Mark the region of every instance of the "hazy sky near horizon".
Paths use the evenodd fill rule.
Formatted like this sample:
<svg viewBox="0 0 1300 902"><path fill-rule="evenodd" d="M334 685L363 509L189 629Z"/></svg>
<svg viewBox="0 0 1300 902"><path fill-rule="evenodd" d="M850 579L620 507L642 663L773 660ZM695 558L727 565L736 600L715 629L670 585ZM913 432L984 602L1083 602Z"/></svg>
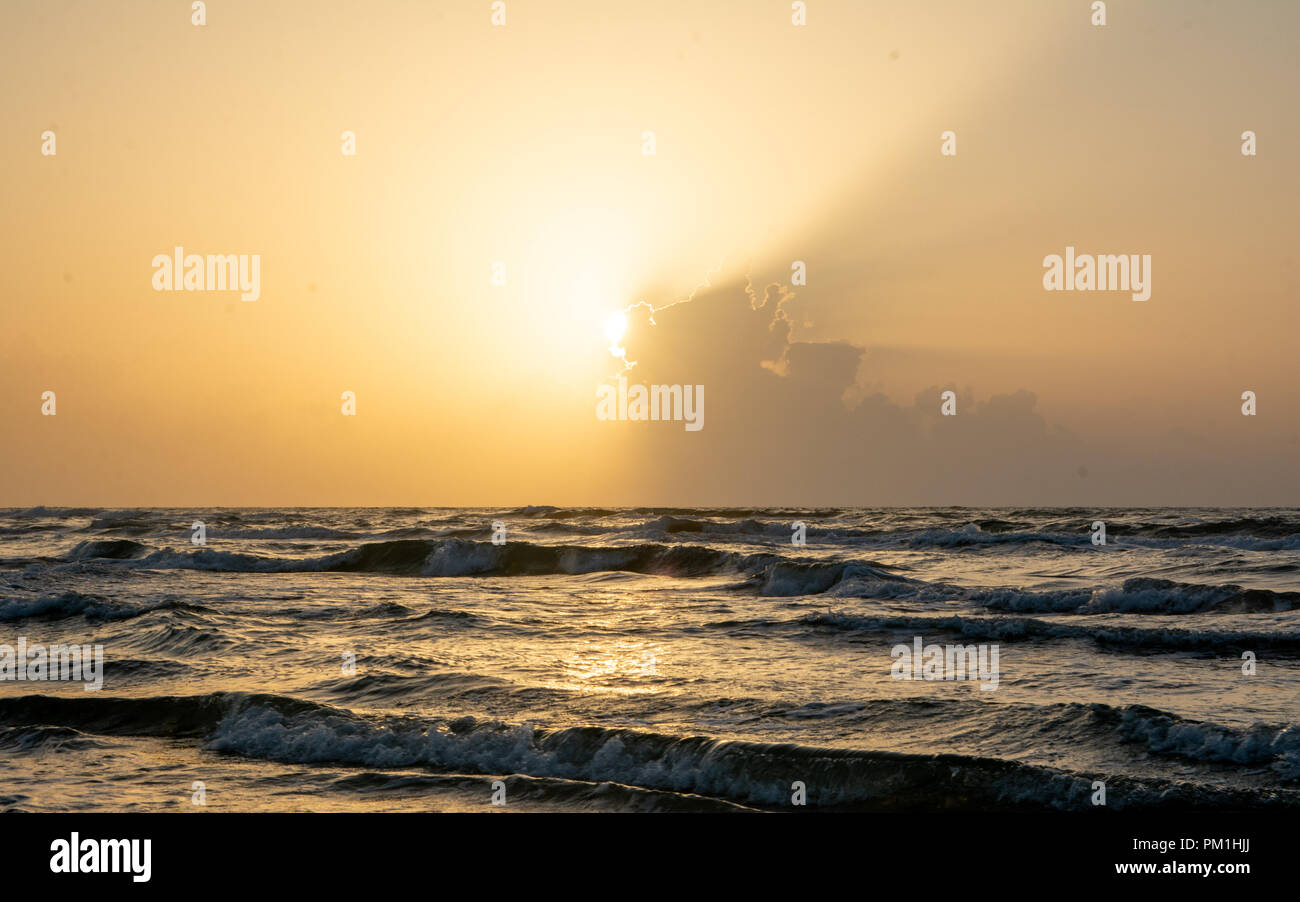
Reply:
<svg viewBox="0 0 1300 902"><path fill-rule="evenodd" d="M506 25L492 26L490 2L208 2L206 26L192 26L189 2L87 3L11 0L0 7L0 170L6 202L0 206L0 505L453 505L1300 504L1300 380L1296 237L1300 232L1300 5L1286 2L1109 2L1105 27L1092 26L1089 0L1006 2L808 0L805 27L784 0L623 2L506 0ZM705 386L704 428L596 419L596 386L620 373L603 328L610 313L639 305L628 314L628 381ZM1151 255L1151 299L1135 303L1127 292L1044 291L1043 259L1070 246L1082 253ZM180 245L187 253L260 255L260 299L245 303L233 292L153 290L153 258ZM940 392L956 391L957 416L940 417ZM791 262L806 263L807 285L791 285ZM356 392L356 417L341 414L342 392ZM1257 416L1240 413L1245 390L1257 393ZM1257 155L1241 154L1243 131L1257 133ZM41 415L44 391L56 392L57 415ZM341 153L343 131L356 133L356 156ZM956 133L956 155L940 154L945 130ZM41 155L45 131L56 133L57 155Z"/></svg>

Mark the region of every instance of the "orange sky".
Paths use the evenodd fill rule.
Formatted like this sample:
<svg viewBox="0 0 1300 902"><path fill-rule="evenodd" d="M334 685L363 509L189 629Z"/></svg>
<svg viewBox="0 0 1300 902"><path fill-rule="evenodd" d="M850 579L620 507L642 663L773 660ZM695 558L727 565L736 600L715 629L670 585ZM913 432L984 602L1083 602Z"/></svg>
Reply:
<svg viewBox="0 0 1300 902"><path fill-rule="evenodd" d="M0 10L1 210L0 505L671 504L1300 504L1296 198L1300 193L1300 57L1294 51L1300 8L1291 3L1112 2L1106 27L1091 26L1087 2L809 2L807 27L792 27L789 2L507 2L507 25L494 28L488 3L209 2L207 25L193 27L187 3L95 4L10 0ZM636 314L626 342L634 380L707 385L706 429L596 420L595 386L619 372L602 329L610 311L681 303L648 323ZM1042 259L1070 245L1089 253L1151 254L1153 297L1042 290ZM151 259L179 245L191 253L261 255L261 294L153 291ZM744 286L789 281L792 260L807 262L808 284L756 311ZM944 389L958 391L958 417L935 420ZM1240 415L1242 390L1258 393L1258 416ZM940 155L940 132L957 132L957 156ZM1258 133L1258 156L1240 154L1243 130ZM41 416L41 392L57 393L57 417ZM340 414L341 392L357 393L357 417ZM340 153L342 131L356 132L357 156ZM57 155L41 155L43 131L56 132ZM492 285L493 262L505 263L506 285ZM642 154L644 131L655 132L656 155Z"/></svg>

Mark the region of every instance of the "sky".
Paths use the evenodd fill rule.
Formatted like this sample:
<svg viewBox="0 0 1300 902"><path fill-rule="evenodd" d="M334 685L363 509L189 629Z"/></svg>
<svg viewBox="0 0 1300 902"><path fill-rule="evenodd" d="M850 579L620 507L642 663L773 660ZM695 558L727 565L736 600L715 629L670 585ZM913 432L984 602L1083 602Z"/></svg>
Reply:
<svg viewBox="0 0 1300 902"><path fill-rule="evenodd" d="M808 2L801 26L787 1L611 2L507 0L500 26L489 2L211 2L199 27L187 2L10 0L0 7L0 254L0 505L210 506L455 505L1300 505L1300 363L1296 362L1300 155L1300 5L1284 2L1111 2L1098 26L1089 2ZM704 427L597 418L597 390L621 374L629 383L704 386ZM1044 290L1044 258L1070 247L1082 254L1151 255L1151 293ZM259 255L260 293L154 290L155 256L185 253ZM623 310L629 327L612 355L605 324ZM1242 415L1244 391L1255 392L1256 414ZM945 391L954 392L955 416L940 414Z"/></svg>

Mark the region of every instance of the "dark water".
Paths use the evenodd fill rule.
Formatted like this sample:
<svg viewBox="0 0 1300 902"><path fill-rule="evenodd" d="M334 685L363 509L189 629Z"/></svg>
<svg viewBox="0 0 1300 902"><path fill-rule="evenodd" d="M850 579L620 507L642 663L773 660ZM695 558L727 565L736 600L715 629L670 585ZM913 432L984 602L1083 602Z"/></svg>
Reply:
<svg viewBox="0 0 1300 902"><path fill-rule="evenodd" d="M506 810L726 810L790 808L793 783L804 783L809 809L1092 809L1093 781L1105 781L1107 807L1300 808L1300 512L1293 510L780 510L538 509L0 510L0 643L103 645L103 683L0 681L0 807L23 810L194 810L195 781L204 784L207 810L491 810L492 782L505 784ZM919 642L997 651L997 680L894 679L892 648ZM806 523L807 545L791 544L793 521ZM1092 521L1106 522L1107 545L1092 543ZM205 525L206 545L190 542L195 520ZM505 545L493 544L492 521L505 523ZM1243 652L1255 655L1255 673L1243 674Z"/></svg>

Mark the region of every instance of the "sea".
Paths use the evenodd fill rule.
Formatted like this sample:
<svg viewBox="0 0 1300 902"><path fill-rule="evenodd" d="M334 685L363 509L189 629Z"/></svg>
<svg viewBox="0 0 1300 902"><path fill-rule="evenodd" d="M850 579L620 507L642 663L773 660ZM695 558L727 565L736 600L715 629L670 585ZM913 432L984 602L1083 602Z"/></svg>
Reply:
<svg viewBox="0 0 1300 902"><path fill-rule="evenodd" d="M0 512L0 811L834 812L1185 810L1248 811L1300 808L1300 511L1293 509L521 508L132 509L38 508ZM86 670L72 671L70 649L83 653Z"/></svg>

